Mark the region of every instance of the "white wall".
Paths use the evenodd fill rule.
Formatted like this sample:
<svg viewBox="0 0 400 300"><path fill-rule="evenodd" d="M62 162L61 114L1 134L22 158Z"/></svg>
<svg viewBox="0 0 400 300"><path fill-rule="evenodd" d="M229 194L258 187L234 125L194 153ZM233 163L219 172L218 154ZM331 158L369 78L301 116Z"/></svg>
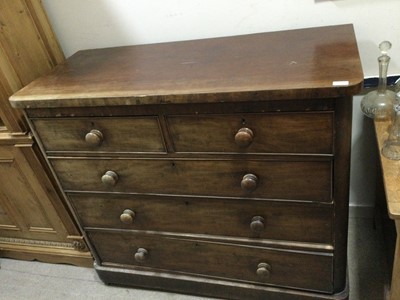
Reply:
<svg viewBox="0 0 400 300"><path fill-rule="evenodd" d="M378 70L376 58L379 54L378 45L383 40L392 41L393 47L389 54L392 58L388 74L400 74L400 0L216 0L60 0L42 0L57 36L67 57L82 49L202 38L310 27L349 23L354 24L365 77L377 76ZM355 97L354 106L352 167L351 176L351 205L373 206L374 200L376 161L373 130L370 120L366 120L359 111L359 103L362 97Z"/></svg>

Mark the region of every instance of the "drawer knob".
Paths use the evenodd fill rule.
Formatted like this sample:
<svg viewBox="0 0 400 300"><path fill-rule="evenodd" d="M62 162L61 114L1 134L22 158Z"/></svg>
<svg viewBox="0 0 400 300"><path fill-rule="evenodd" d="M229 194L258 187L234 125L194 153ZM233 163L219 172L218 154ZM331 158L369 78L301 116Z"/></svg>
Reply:
<svg viewBox="0 0 400 300"><path fill-rule="evenodd" d="M112 187L116 185L118 181L118 174L113 171L107 171L101 178L101 180L105 186L110 187Z"/></svg>
<svg viewBox="0 0 400 300"><path fill-rule="evenodd" d="M252 142L253 141L253 137L254 135L252 130L248 128L242 128L240 129L239 129L235 136L235 141L238 146L242 148L248 147Z"/></svg>
<svg viewBox="0 0 400 300"><path fill-rule="evenodd" d="M260 232L264 230L265 226L264 222L265 222L264 218L260 216L254 216L252 219L251 224L250 222L250 227L253 232Z"/></svg>
<svg viewBox="0 0 400 300"><path fill-rule="evenodd" d="M270 276L271 270L271 266L267 263L259 263L257 269L256 274L261 277L265 278L269 278Z"/></svg>
<svg viewBox="0 0 400 300"><path fill-rule="evenodd" d="M86 134L85 139L86 143L87 143L92 146L100 146L103 141L103 135L99 130L93 129L93 130Z"/></svg>
<svg viewBox="0 0 400 300"><path fill-rule="evenodd" d="M129 209L125 209L121 215L120 216L120 221L125 224L133 224L135 216L135 212Z"/></svg>
<svg viewBox="0 0 400 300"><path fill-rule="evenodd" d="M252 174L247 174L243 176L241 183L241 187L244 191L249 192L250 192L256 189L258 184L258 178L256 175Z"/></svg>
<svg viewBox="0 0 400 300"><path fill-rule="evenodd" d="M137 248L137 251L134 256L135 260L135 261L139 262L143 262L147 259L148 253L148 251L147 250L143 248L139 248L138 250Z"/></svg>

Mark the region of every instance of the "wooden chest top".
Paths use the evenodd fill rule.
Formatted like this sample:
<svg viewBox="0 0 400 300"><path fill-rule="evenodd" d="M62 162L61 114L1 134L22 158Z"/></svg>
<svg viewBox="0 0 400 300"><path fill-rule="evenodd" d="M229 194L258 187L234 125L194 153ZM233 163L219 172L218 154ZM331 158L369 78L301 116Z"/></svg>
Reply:
<svg viewBox="0 0 400 300"><path fill-rule="evenodd" d="M49 107L68 107L114 105L130 105L172 103L219 102L319 98L335 97L354 94L359 91L363 77L357 46L352 25L340 25L325 27L294 30L198 40L79 51L48 75L33 82L10 98L12 106L22 108Z"/></svg>

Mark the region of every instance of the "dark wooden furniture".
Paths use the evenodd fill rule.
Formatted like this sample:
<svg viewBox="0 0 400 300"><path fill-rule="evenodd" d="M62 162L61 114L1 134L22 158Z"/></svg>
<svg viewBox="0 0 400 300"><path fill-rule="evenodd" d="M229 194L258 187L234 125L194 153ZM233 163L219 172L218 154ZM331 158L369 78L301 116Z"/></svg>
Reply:
<svg viewBox="0 0 400 300"><path fill-rule="evenodd" d="M12 105L25 111L36 137L86 236L96 260L96 270L106 283L126 285L227 298L248 299L346 299L346 259L352 95L359 91L363 78L352 25L339 26L160 44L92 50L78 52L52 73L32 83L11 98Z"/></svg>

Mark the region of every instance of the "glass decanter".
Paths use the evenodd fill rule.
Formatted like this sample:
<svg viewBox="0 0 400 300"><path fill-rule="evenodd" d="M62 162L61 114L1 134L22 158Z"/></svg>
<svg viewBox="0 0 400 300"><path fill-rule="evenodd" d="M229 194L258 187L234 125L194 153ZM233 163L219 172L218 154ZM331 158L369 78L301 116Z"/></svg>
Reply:
<svg viewBox="0 0 400 300"><path fill-rule="evenodd" d="M382 154L386 157L393 160L400 160L400 104L398 104L394 106L395 117L394 122L390 129L389 133L389 137L384 142L384 144L382 148ZM400 98L400 96L400 94L396 96ZM400 99L396 100L400 101Z"/></svg>
<svg viewBox="0 0 400 300"><path fill-rule="evenodd" d="M392 91L387 89L387 74L390 57L386 54L391 47L391 43L389 41L385 41L379 44L379 48L382 54L378 57L379 69L379 81L377 90L372 91L364 96L361 102L361 109L364 114L369 117L379 121L382 120L391 120L393 117L393 107L395 103L395 93Z"/></svg>

